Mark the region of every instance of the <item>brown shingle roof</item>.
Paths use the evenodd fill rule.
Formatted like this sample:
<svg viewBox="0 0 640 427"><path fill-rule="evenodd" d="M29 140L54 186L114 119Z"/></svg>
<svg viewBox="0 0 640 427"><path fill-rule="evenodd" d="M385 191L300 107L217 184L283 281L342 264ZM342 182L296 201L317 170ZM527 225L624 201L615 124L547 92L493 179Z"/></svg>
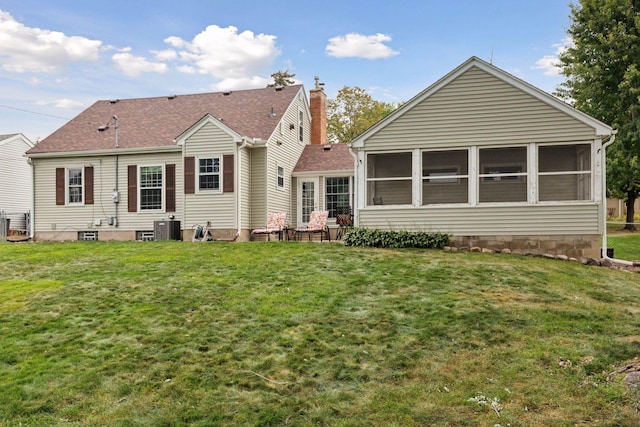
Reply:
<svg viewBox="0 0 640 427"><path fill-rule="evenodd" d="M348 150L347 144L315 144L305 146L304 150L295 167L292 173L332 171L354 171L354 160Z"/></svg>
<svg viewBox="0 0 640 427"><path fill-rule="evenodd" d="M235 91L147 98L125 99L114 101L98 101L29 150L28 154L81 151L90 150L105 150L114 148L114 135L113 128L103 132L98 132L98 128L109 122L115 114L118 118L118 148L136 148L170 146L175 144L173 140L207 114L221 120L227 126L242 136L253 138L268 139L302 86L295 85L277 89L271 88Z"/></svg>

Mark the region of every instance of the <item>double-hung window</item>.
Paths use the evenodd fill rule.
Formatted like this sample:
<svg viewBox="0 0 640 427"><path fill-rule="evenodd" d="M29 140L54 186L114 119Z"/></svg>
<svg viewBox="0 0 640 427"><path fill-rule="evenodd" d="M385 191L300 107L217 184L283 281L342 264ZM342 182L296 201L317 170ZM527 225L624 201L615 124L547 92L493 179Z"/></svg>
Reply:
<svg viewBox="0 0 640 427"><path fill-rule="evenodd" d="M141 211L148 210L163 210L163 166L140 166L139 171L139 208Z"/></svg>
<svg viewBox="0 0 640 427"><path fill-rule="evenodd" d="M367 155L367 205L403 205L412 204L412 152L401 152L399 153L372 153Z"/></svg>
<svg viewBox="0 0 640 427"><path fill-rule="evenodd" d="M284 169L282 166L278 165L276 167L276 178L277 180L276 185L277 189L282 190L284 190L285 186L285 176Z"/></svg>
<svg viewBox="0 0 640 427"><path fill-rule="evenodd" d="M328 177L325 182L326 202L326 209L328 212L328 218L336 218L339 211L343 208L350 208L350 177Z"/></svg>
<svg viewBox="0 0 640 427"><path fill-rule="evenodd" d="M441 204L463 204L469 202L469 152L466 148L462 150L440 151L426 151L422 153L422 205Z"/></svg>
<svg viewBox="0 0 640 427"><path fill-rule="evenodd" d="M479 170L478 199L479 203L490 202L527 202L527 147L509 147L507 148L493 148L479 149Z"/></svg>
<svg viewBox="0 0 640 427"><path fill-rule="evenodd" d="M204 191L221 191L221 159L219 155L214 157L206 158L200 158L199 161L198 179L199 185L199 190Z"/></svg>
<svg viewBox="0 0 640 427"><path fill-rule="evenodd" d="M68 168L67 171L67 190L68 204L82 204L84 200L83 197L83 168Z"/></svg>
<svg viewBox="0 0 640 427"><path fill-rule="evenodd" d="M538 147L538 178L539 186L538 201L578 201L591 200L592 175L591 170L591 144L573 144L571 145L542 145Z"/></svg>

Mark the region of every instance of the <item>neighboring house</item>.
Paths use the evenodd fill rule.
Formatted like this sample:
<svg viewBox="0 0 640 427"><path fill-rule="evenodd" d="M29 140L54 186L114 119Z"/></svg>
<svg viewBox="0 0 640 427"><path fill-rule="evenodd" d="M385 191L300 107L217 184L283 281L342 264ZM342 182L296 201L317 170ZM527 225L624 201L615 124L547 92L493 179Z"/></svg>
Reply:
<svg viewBox="0 0 640 427"><path fill-rule="evenodd" d="M356 224L362 227L446 232L451 234L455 245L517 250L524 252L599 257L604 219L603 195L602 146L613 135L610 127L490 64L473 57L448 74L351 142L351 146L356 155Z"/></svg>
<svg viewBox="0 0 640 427"><path fill-rule="evenodd" d="M251 90L97 102L27 152L35 172L34 232L36 240L132 240L150 237L156 221L179 220L184 240L190 239L195 225L206 225L215 239L248 240L252 229L265 225L269 211L287 211L290 218L295 216L292 207L291 173L305 146L310 143L311 127L310 107L303 86L293 86Z"/></svg>
<svg viewBox="0 0 640 427"><path fill-rule="evenodd" d="M28 225L28 215L32 209L32 170L24 153L35 145L21 133L16 134L0 135L0 180L4 183L0 188L0 214L10 220L10 228L23 231L29 234Z"/></svg>
<svg viewBox="0 0 640 427"><path fill-rule="evenodd" d="M627 212L626 200L620 199L607 198L607 213L608 217L616 218L625 217ZM640 199L636 199L634 206L634 211L636 214L640 214Z"/></svg>

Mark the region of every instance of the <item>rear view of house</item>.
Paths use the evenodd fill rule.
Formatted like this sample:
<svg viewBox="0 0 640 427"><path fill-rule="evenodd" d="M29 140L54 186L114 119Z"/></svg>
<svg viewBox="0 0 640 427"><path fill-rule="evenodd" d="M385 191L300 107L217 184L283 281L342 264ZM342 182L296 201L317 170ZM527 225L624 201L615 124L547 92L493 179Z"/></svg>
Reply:
<svg viewBox="0 0 640 427"><path fill-rule="evenodd" d="M311 117L308 99L301 85L285 87L148 98L98 101L27 152L34 168L35 238L39 240L127 240L156 238L157 224L169 224L169 237L190 239L196 225L206 226L216 239L247 240L251 229L264 225L269 212L285 210L293 218L291 174L301 153L310 140Z"/></svg>
<svg viewBox="0 0 640 427"><path fill-rule="evenodd" d="M602 149L613 133L611 128L538 89L477 58L471 58L353 141L351 145L357 156L356 169L357 225L370 228L450 232L454 244L537 253L564 254L570 256L599 256L603 221L603 180Z"/></svg>
<svg viewBox="0 0 640 427"><path fill-rule="evenodd" d="M13 230L26 235L30 234L29 227L29 220L32 209L32 179L31 168L25 155L26 151L33 147L33 143L26 136L19 134L0 135L0 178L4 184L0 188L0 238L4 238Z"/></svg>

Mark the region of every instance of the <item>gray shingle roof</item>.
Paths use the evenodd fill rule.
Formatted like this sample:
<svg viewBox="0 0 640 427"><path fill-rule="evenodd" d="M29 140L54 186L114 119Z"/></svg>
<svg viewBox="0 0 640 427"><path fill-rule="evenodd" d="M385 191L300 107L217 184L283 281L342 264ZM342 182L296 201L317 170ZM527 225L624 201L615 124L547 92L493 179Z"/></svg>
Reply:
<svg viewBox="0 0 640 427"><path fill-rule="evenodd" d="M118 148L138 148L159 147L175 145L174 139L203 117L208 114L220 120L227 126L242 136L253 138L268 139L302 86L295 85L277 89L271 88L171 96L147 98L125 99L114 101L103 100L98 101L29 150L27 154L55 153L94 150L109 150L114 148L114 139L113 126L105 132L98 132L98 128L108 123L115 114L118 118Z"/></svg>
<svg viewBox="0 0 640 427"><path fill-rule="evenodd" d="M316 144L305 146L303 151L292 173L341 171L354 171L354 160L348 150L349 148L347 144Z"/></svg>

